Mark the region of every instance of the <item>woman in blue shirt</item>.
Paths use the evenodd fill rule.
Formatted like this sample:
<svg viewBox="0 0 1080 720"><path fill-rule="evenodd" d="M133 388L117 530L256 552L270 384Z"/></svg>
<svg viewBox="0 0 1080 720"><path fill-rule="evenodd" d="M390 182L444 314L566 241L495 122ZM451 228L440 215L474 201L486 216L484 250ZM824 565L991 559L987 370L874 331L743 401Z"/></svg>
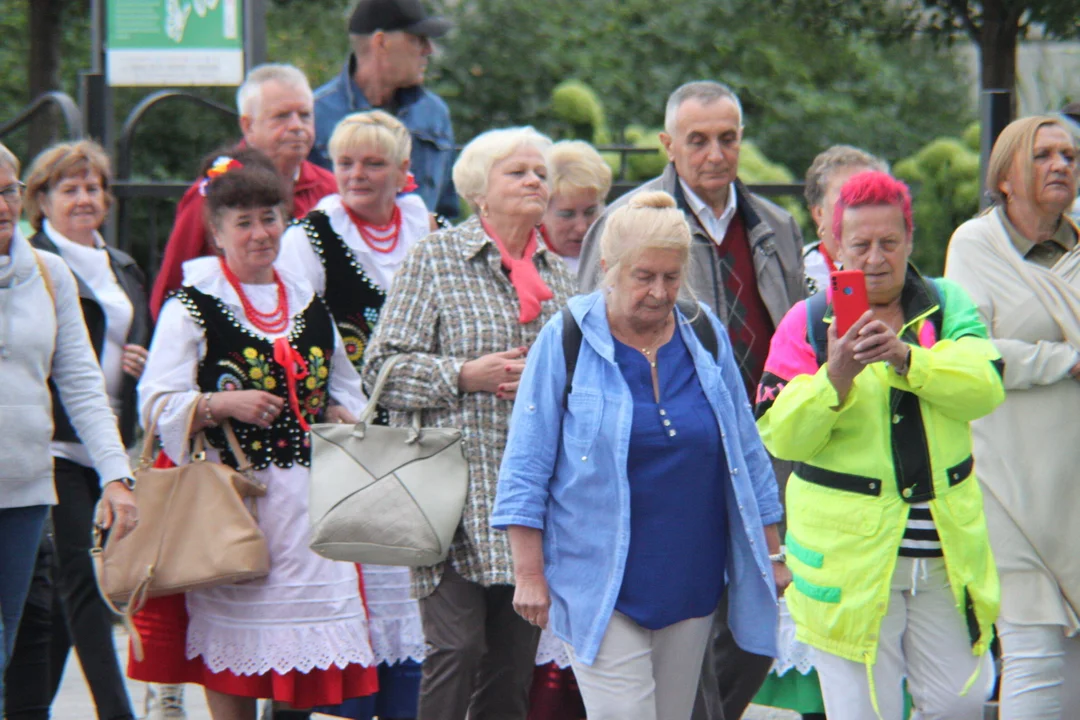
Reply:
<svg viewBox="0 0 1080 720"><path fill-rule="evenodd" d="M691 714L712 614L726 590L729 619L736 641L748 652L776 656L777 590L790 580L779 551L778 523L782 514L771 464L759 438L725 331L705 306L675 306L692 243L689 227L670 194L646 191L611 215L600 241L606 288L570 301L569 312L580 331L576 335L565 312L549 321L531 349L518 390L491 523L509 530L515 569L515 609L530 622L551 630L567 644L590 720L682 720ZM567 390L567 339L580 336L569 394Z"/></svg>

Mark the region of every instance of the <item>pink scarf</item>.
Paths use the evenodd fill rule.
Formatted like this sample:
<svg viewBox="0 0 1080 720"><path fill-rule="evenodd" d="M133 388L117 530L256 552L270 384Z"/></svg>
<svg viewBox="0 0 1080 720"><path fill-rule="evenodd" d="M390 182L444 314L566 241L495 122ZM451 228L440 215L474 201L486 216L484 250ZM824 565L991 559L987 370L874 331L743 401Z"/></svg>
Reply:
<svg viewBox="0 0 1080 720"><path fill-rule="evenodd" d="M519 322L523 325L533 321L540 315L542 301L553 299L553 294L542 279L532 258L538 246L537 233L535 228L530 234L521 259L516 259L509 254L503 241L486 221L481 220L484 229L499 249L503 266L508 270L508 277L516 292L520 303Z"/></svg>

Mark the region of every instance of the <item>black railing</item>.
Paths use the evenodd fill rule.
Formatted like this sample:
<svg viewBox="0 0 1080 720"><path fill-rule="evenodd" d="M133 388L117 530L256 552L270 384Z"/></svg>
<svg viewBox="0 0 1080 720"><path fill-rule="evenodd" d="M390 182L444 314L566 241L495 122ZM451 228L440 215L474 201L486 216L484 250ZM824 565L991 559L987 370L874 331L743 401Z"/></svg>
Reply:
<svg viewBox="0 0 1080 720"><path fill-rule="evenodd" d="M204 108L234 121L239 115L233 107L188 92L177 90L163 90L148 95L131 110L123 124L117 140L116 153L116 179L111 187L117 200L115 222L109 224L105 232L106 239L111 244L138 257L149 270L156 271L160 264L160 254L172 224L174 203L161 201L178 201L190 185L190 181L136 180L133 176L133 160L136 136L141 123L150 111L166 103L185 102ZM131 201L142 201L146 203L148 228L144 228L146 241L136 249L132 229ZM157 217L163 212L168 216L162 218Z"/></svg>
<svg viewBox="0 0 1080 720"><path fill-rule="evenodd" d="M78 104L67 94L57 91L49 91L38 96L12 119L0 125L0 142L27 124L40 112L51 106L56 108L63 123L65 139L80 139L84 134L82 116Z"/></svg>

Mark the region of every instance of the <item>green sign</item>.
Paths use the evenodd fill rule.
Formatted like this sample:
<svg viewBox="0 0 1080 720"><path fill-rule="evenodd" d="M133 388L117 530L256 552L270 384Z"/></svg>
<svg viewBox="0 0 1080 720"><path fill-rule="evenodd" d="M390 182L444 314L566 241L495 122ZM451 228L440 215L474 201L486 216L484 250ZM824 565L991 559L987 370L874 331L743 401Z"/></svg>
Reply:
<svg viewBox="0 0 1080 720"><path fill-rule="evenodd" d="M107 0L106 58L108 83L113 86L178 86L239 85L243 77L242 0Z"/></svg>

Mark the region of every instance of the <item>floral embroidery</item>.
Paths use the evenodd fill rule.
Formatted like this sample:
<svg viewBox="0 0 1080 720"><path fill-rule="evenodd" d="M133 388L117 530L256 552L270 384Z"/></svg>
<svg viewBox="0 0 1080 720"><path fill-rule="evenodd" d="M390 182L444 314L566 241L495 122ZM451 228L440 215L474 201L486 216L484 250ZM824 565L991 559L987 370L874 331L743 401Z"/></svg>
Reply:
<svg viewBox="0 0 1080 720"><path fill-rule="evenodd" d="M271 369L265 355L258 352L255 348L247 347L241 352L248 365L247 376L256 389L268 390L273 390L276 386L276 382L271 376Z"/></svg>
<svg viewBox="0 0 1080 720"><path fill-rule="evenodd" d="M353 324L344 321L339 323L339 330L341 334L345 349L350 361L355 365L361 361L366 346L365 335L360 328Z"/></svg>
<svg viewBox="0 0 1080 720"><path fill-rule="evenodd" d="M216 388L218 392L238 390L243 389L243 382L239 376L226 372L221 374L216 383Z"/></svg>

